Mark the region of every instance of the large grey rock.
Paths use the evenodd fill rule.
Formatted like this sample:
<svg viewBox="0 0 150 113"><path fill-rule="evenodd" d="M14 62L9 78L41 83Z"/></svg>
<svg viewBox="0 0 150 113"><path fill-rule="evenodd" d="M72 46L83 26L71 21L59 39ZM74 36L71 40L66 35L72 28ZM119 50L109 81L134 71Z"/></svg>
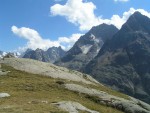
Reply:
<svg viewBox="0 0 150 113"><path fill-rule="evenodd" d="M129 99L129 100L122 98L112 95L109 94L105 92L90 88L84 87L80 85L74 84L65 84L65 87L69 90L75 91L81 93L88 94L86 95L96 96L100 98L98 100L100 104L105 104L105 105L113 107L123 111L126 113L150 113L150 105L147 104L141 101L134 98Z"/></svg>
<svg viewBox="0 0 150 113"><path fill-rule="evenodd" d="M36 74L49 76L53 78L59 78L68 80L81 82L89 84L97 83L97 81L90 76L76 71L71 70L61 67L56 66L52 64L38 61L30 59L18 58L5 58L4 60L0 60L0 63L3 63L10 66L14 67L14 68L22 71L26 71L27 72Z"/></svg>
<svg viewBox="0 0 150 113"><path fill-rule="evenodd" d="M80 111L85 111L89 113L99 113L99 112L92 110L89 109L77 102L67 101L64 101L60 102L54 104L56 105L60 108L70 113L78 113Z"/></svg>

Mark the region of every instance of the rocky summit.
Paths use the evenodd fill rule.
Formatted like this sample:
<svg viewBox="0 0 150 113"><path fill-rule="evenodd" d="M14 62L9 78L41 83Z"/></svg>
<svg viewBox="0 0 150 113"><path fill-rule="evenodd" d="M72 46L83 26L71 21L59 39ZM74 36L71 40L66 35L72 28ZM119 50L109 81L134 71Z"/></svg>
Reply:
<svg viewBox="0 0 150 113"><path fill-rule="evenodd" d="M147 17L138 12L135 12L122 27L111 39L106 42L105 43L100 51L96 57L88 64L84 70L84 71L92 76L97 80L110 87L116 90L118 90L127 94L135 97L144 101L148 103L150 103L150 19Z"/></svg>
<svg viewBox="0 0 150 113"><path fill-rule="evenodd" d="M63 57L59 60L55 62L55 64L61 66L76 70L82 70L86 64L90 62L98 53L105 41L111 38L118 30L115 26L111 25L101 24L101 25L93 27L91 30L84 35L80 37L80 38L68 52L66 53L64 57Z"/></svg>
<svg viewBox="0 0 150 113"><path fill-rule="evenodd" d="M22 57L24 58L28 58L37 60L45 62L49 62L53 63L57 60L64 56L65 52L61 47L52 47L50 48L46 51L45 51L41 49L32 50L28 49Z"/></svg>

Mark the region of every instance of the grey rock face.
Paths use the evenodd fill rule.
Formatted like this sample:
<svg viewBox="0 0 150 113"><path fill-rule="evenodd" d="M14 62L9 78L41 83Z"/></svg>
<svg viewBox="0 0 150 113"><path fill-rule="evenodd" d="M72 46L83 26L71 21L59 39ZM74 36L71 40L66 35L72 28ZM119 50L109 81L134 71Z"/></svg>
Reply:
<svg viewBox="0 0 150 113"><path fill-rule="evenodd" d="M129 19L122 27L120 31L113 36L113 38L106 42L99 53L98 53L97 57L89 63L86 67L84 71L89 74L91 74L94 78L116 90L118 90L125 93L140 99L146 102L150 103L150 83L149 85L150 79L150 27L150 19L147 17L142 15L138 12L135 12Z"/></svg>
<svg viewBox="0 0 150 113"><path fill-rule="evenodd" d="M57 65L62 66L75 70L80 70L89 62L97 55L104 42L113 36L118 30L115 26L111 25L101 24L103 25L96 26L94 27L88 32L83 36L80 37L80 38L74 45L66 54L66 55L59 60L54 63Z"/></svg>
<svg viewBox="0 0 150 113"><path fill-rule="evenodd" d="M49 62L53 63L60 58L64 56L65 52L65 51L60 48L62 47L53 47L51 48L50 48L46 51L45 51L41 49L31 50L27 50L27 51L23 56L23 58L28 58L41 61L45 62Z"/></svg>
<svg viewBox="0 0 150 113"><path fill-rule="evenodd" d="M79 113L79 111L85 111L89 113L99 113L99 112L91 110L85 107L79 103L78 102L66 101L60 101L62 102L54 103L54 104L58 106L60 108L64 110L69 112L70 113Z"/></svg>
<svg viewBox="0 0 150 113"><path fill-rule="evenodd" d="M84 74L76 71L71 70L61 67L56 66L50 63L41 62L36 60L20 58L5 58L4 60L0 60L0 63L5 64L9 66L11 66L18 70L19 70L31 73L42 75L48 76L54 78L64 79L73 81L80 82L84 83L89 84L97 83L98 82L89 75Z"/></svg>

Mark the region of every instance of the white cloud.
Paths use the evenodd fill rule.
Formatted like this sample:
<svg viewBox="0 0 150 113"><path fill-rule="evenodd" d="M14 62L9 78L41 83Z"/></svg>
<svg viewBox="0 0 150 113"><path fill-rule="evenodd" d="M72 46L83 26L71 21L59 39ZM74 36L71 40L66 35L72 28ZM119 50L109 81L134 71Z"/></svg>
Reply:
<svg viewBox="0 0 150 113"><path fill-rule="evenodd" d="M71 48L74 44L80 37L80 36L84 34L73 34L73 35L68 38L69 37L60 37L59 36L58 41L64 48L65 46L65 50L66 48L67 50Z"/></svg>
<svg viewBox="0 0 150 113"><path fill-rule="evenodd" d="M52 41L49 39L43 39L38 32L33 29L28 28L24 27L19 28L15 26L11 26L13 27L11 28L13 33L18 36L27 40L27 44L23 47L21 47L20 46L19 51L23 51L27 49L28 48L35 50L35 49L39 48L45 50L49 48L54 46L56 47L60 46L64 49L68 49L78 40L81 35L82 34L74 34L70 37L69 38L65 37L61 37L57 39L59 40L53 41Z"/></svg>
<svg viewBox="0 0 150 113"><path fill-rule="evenodd" d="M116 26L116 27L120 29L121 27L128 19L134 12L138 11L142 14L150 18L150 12L148 12L143 9L138 9L130 8L129 11L123 13L122 17L121 17L118 15L114 15L110 18L112 19L107 20L109 21L105 23L110 24L112 24Z"/></svg>
<svg viewBox="0 0 150 113"><path fill-rule="evenodd" d="M116 2L128 2L130 0L113 0Z"/></svg>
<svg viewBox="0 0 150 113"><path fill-rule="evenodd" d="M57 4L54 5L50 7L50 11L53 16L62 16L66 17L67 20L72 23L78 26L81 31L84 30L88 30L92 27L103 23L109 24L113 24L114 25L118 28L120 29L122 25L126 22L130 15L131 15L136 11L138 11L142 13L142 14L147 16L150 17L150 13L146 11L143 9L138 9L130 8L129 11L125 12L124 12L122 16L116 15L114 15L109 19L102 18L102 15L98 16L97 17L94 13L95 8L96 10L96 6L91 2L83 2L83 0L68 0L65 5ZM115 0L118 1L128 1L126 0Z"/></svg>
<svg viewBox="0 0 150 113"><path fill-rule="evenodd" d="M50 8L51 14L55 16L59 15L61 16L65 16L69 22L73 23L80 26L80 30L85 30L90 29L93 25L97 25L99 22L99 18L94 15L94 11L96 8L96 6L91 2L83 2L83 0L68 0L66 4L64 5L56 4L51 7Z"/></svg>

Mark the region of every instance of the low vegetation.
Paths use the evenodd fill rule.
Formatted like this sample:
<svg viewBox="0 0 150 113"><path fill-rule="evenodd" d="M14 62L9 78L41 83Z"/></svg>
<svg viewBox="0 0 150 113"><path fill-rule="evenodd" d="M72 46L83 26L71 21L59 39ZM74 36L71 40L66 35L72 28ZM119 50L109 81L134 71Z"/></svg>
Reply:
<svg viewBox="0 0 150 113"><path fill-rule="evenodd" d="M100 104L99 104L91 99L87 98L84 94L80 94L72 91L70 91L64 88L63 84L70 82L64 80L51 78L46 76L38 75L33 74L17 70L11 67L4 65L2 65L2 69L5 70L10 71L7 75L3 76L0 76L0 92L4 92L10 94L11 96L7 98L1 98L0 101L0 113L66 113L66 112L59 109L53 104L52 103L63 101L73 101L78 102L90 109L93 110L99 111L101 113L122 113L122 112L107 106ZM80 112L83 113L83 111ZM108 91L110 90L109 88Z"/></svg>

